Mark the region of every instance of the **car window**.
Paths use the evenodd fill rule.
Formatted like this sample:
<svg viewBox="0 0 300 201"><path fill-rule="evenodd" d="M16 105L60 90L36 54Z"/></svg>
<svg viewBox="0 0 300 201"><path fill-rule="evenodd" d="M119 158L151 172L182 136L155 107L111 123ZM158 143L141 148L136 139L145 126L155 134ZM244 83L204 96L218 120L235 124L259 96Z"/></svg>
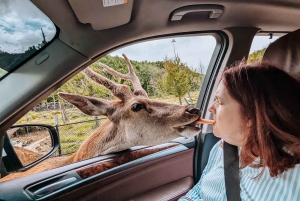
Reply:
<svg viewBox="0 0 300 201"><path fill-rule="evenodd" d="M161 100L182 105L196 106L197 101L208 66L216 45L215 37L206 35L204 36L195 36L160 39L139 43L122 48L108 54L89 66L93 70L117 83L128 85L132 87L130 82L119 78L114 77L104 72L102 67L98 66L100 62L112 68L121 73L127 74L128 70L122 55L124 53L130 60L143 88L147 93L150 99ZM52 125L58 131L60 140L60 149L51 157L65 156L69 156L78 150L80 146L99 126L103 125L106 120L106 116L90 116L85 114L73 105L67 102L58 96L58 92L65 92L77 95L81 95L100 98L107 100L117 99L108 90L101 85L97 84L81 73L79 73L45 99L19 120L16 124L21 124L40 123Z"/></svg>
<svg viewBox="0 0 300 201"><path fill-rule="evenodd" d="M273 42L279 38L279 36L272 36L272 37L268 35L258 35L256 36L255 36L252 42L251 49L250 47L250 52L248 58L248 62L250 62L261 61L263 57L264 53L266 49L269 45L269 44Z"/></svg>
<svg viewBox="0 0 300 201"><path fill-rule="evenodd" d="M0 71L0 79L11 72L19 66L23 61L27 59L38 51L50 41L52 40L56 33L56 29L55 26L49 18L44 14L34 5L28 0L12 0L6 1L0 1Z"/></svg>

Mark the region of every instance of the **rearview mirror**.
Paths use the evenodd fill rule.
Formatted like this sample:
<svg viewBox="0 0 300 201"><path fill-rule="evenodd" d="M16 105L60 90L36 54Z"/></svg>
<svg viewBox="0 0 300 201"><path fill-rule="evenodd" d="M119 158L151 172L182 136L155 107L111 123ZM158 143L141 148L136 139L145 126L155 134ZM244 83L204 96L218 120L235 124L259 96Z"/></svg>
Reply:
<svg viewBox="0 0 300 201"><path fill-rule="evenodd" d="M22 125L15 125L10 128L7 132L4 142L4 151L3 160L5 167L8 172L15 171L24 171L37 164L49 157L57 150L59 146L59 142L58 135L54 127L48 125L40 124L26 124Z"/></svg>

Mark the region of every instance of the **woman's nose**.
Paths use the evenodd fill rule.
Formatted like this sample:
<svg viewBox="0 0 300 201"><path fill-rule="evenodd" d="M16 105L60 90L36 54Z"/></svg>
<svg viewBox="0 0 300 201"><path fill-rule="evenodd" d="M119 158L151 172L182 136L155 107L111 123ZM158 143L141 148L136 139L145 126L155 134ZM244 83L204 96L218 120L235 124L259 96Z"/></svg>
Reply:
<svg viewBox="0 0 300 201"><path fill-rule="evenodd" d="M215 113L214 102L209 106L208 111L212 113Z"/></svg>

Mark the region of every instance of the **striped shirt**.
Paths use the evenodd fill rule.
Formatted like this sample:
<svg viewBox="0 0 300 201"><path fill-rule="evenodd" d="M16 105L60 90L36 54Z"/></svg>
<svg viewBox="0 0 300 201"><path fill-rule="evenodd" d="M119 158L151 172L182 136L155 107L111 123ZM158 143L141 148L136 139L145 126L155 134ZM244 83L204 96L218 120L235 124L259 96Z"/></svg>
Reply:
<svg viewBox="0 0 300 201"><path fill-rule="evenodd" d="M293 168L286 171L274 178L270 176L268 168L265 169L262 175L259 179L253 179L262 172L262 168L252 168L248 166L239 171L240 181L240 192L241 200L246 201L273 201L277 200L288 201L300 201L300 163ZM198 183L183 197L177 201L223 201L227 200L226 193L224 176L223 153L223 149L218 141L211 151L208 162Z"/></svg>

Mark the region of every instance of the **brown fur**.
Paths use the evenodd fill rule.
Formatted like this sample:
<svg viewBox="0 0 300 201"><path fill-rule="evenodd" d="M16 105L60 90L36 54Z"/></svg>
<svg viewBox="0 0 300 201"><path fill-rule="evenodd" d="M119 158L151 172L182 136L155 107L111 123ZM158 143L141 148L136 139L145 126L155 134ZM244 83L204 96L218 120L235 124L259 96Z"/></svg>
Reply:
<svg viewBox="0 0 300 201"><path fill-rule="evenodd" d="M27 149L15 146L14 145L14 150L18 156L18 157L23 166L30 164L35 161L41 158L43 155Z"/></svg>

